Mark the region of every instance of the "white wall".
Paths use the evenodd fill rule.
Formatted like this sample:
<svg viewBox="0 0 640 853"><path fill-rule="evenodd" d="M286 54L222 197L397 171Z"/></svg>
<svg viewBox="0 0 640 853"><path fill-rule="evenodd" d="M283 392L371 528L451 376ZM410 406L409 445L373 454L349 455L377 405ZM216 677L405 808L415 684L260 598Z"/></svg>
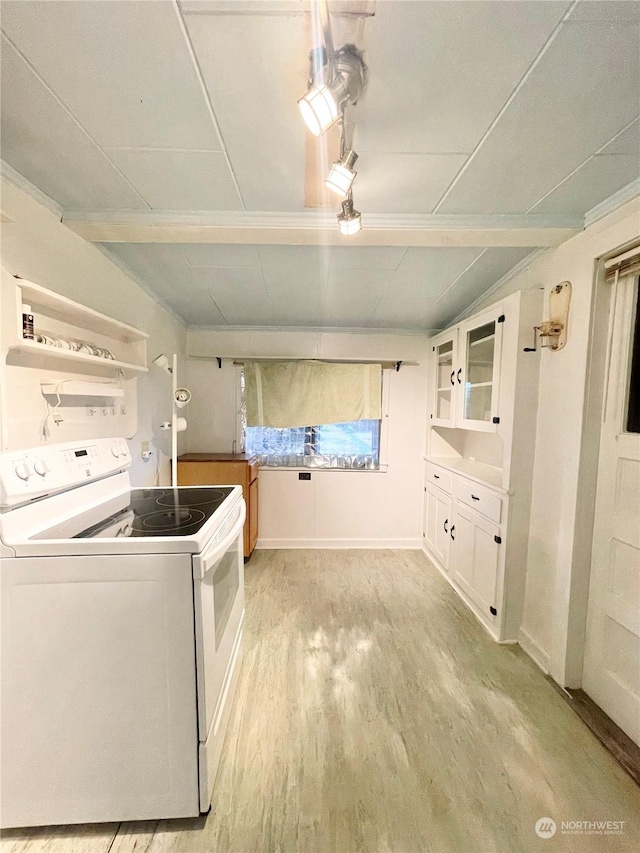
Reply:
<svg viewBox="0 0 640 853"><path fill-rule="evenodd" d="M259 547L420 547L422 535L422 460L426 422L426 371L427 341L421 336L350 333L261 331L241 332L190 330L188 336L188 354L229 359L244 357L275 356L286 358L352 358L417 361L419 366L405 366L390 373L388 468L386 472L338 471L312 471L310 481L299 481L297 471L260 469ZM236 399L236 372L230 360L224 360L222 370L212 361L187 361L187 374L193 396L188 411L187 447L191 452L230 451L235 437Z"/></svg>
<svg viewBox="0 0 640 853"><path fill-rule="evenodd" d="M627 204L554 250L550 251L502 288L488 295L482 304L487 304L517 290L543 286L545 290L545 313L548 308L548 292L562 280L570 280L573 286L567 345L562 351L543 350L541 356L537 430L523 633L523 644L561 685L580 686L582 671L582 651L588 592L592 517L591 510L595 496L593 462L583 450L588 446L593 457L593 437L584 427L585 403L591 324L595 320L595 334L606 334L606 316L592 317L595 283L596 259L640 236L640 199Z"/></svg>
<svg viewBox="0 0 640 853"><path fill-rule="evenodd" d="M149 333L148 350L149 361L161 352L185 354L186 328L158 304L132 279L115 266L96 248L68 230L54 213L39 204L31 197L3 178L1 185L2 212L13 221L2 223L2 267L9 273L32 281L112 317L135 326ZM170 437L159 429L160 422L171 418L171 385L169 376L153 368L138 379L138 429L130 443L133 461L131 478L134 485L150 485L154 479L154 462L142 462L140 450L141 441L151 440L160 452L162 482L168 482L169 472L167 458L170 453ZM4 280L0 304L7 311L9 281ZM59 434L52 432L50 440L68 441L62 426ZM33 432L34 445L43 439L38 433ZM87 438L92 435L92 427L87 424Z"/></svg>

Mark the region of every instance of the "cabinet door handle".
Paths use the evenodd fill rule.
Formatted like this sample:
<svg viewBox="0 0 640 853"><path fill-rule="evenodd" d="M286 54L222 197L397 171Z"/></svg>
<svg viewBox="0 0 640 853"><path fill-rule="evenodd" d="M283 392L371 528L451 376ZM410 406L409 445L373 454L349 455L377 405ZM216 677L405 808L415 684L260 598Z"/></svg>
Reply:
<svg viewBox="0 0 640 853"><path fill-rule="evenodd" d="M471 495L472 499L476 501L480 500L480 498L479 497L472 494Z"/></svg>
<svg viewBox="0 0 640 853"><path fill-rule="evenodd" d="M440 475L434 474L433 475L435 479L440 479Z"/></svg>
<svg viewBox="0 0 640 853"><path fill-rule="evenodd" d="M451 539L454 541L455 541L454 530L455 532L455 525L452 525L450 532Z"/></svg>
<svg viewBox="0 0 640 853"><path fill-rule="evenodd" d="M446 533L450 532L448 530L447 524L448 526L448 519L445 519L443 526L444 528L445 533Z"/></svg>
<svg viewBox="0 0 640 853"><path fill-rule="evenodd" d="M457 372L457 380L459 384L461 384L460 373L461 375L462 368L459 368Z"/></svg>
<svg viewBox="0 0 640 853"><path fill-rule="evenodd" d="M455 374L455 370L451 372L450 381L450 382L453 387L455 384L454 380Z"/></svg>

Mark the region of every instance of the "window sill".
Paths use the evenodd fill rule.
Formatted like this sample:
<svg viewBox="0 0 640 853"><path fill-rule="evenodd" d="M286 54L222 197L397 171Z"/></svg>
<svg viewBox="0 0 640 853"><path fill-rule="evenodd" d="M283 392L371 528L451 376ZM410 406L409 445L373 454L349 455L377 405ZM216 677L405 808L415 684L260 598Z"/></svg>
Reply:
<svg viewBox="0 0 640 853"><path fill-rule="evenodd" d="M338 473L361 474L379 474L388 472L388 464L382 464L376 469L335 468L327 467L318 467L302 466L298 467L288 466L277 466L259 465L260 472L275 471L282 472L286 471L291 472L324 473Z"/></svg>

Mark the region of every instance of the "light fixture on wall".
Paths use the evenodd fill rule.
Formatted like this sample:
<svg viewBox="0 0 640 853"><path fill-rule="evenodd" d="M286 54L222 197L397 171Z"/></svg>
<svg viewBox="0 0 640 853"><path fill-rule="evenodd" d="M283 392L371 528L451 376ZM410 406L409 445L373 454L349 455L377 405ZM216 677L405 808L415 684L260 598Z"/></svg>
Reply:
<svg viewBox="0 0 640 853"><path fill-rule="evenodd" d="M348 195L342 205L342 212L337 215L338 223L340 232L345 236L349 236L359 232L362 228L361 213L353 208L353 202L352 193L350 189Z"/></svg>
<svg viewBox="0 0 640 853"><path fill-rule="evenodd" d="M170 363L167 356L163 353L152 360L152 364L170 375L171 375L173 371Z"/></svg>

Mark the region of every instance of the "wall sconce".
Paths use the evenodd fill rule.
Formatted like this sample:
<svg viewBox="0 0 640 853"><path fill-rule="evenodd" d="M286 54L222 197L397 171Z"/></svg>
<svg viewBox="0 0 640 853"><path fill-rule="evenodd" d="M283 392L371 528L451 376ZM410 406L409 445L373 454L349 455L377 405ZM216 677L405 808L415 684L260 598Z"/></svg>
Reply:
<svg viewBox="0 0 640 853"><path fill-rule="evenodd" d="M549 295L549 319L533 327L534 333L534 346L524 348L524 352L533 352L537 350L537 340L539 335L541 342L541 348L548 348L553 351L557 351L563 349L567 341L569 308L571 299L572 285L570 281L563 281L552 289ZM548 344L543 343L543 339L548 339Z"/></svg>

